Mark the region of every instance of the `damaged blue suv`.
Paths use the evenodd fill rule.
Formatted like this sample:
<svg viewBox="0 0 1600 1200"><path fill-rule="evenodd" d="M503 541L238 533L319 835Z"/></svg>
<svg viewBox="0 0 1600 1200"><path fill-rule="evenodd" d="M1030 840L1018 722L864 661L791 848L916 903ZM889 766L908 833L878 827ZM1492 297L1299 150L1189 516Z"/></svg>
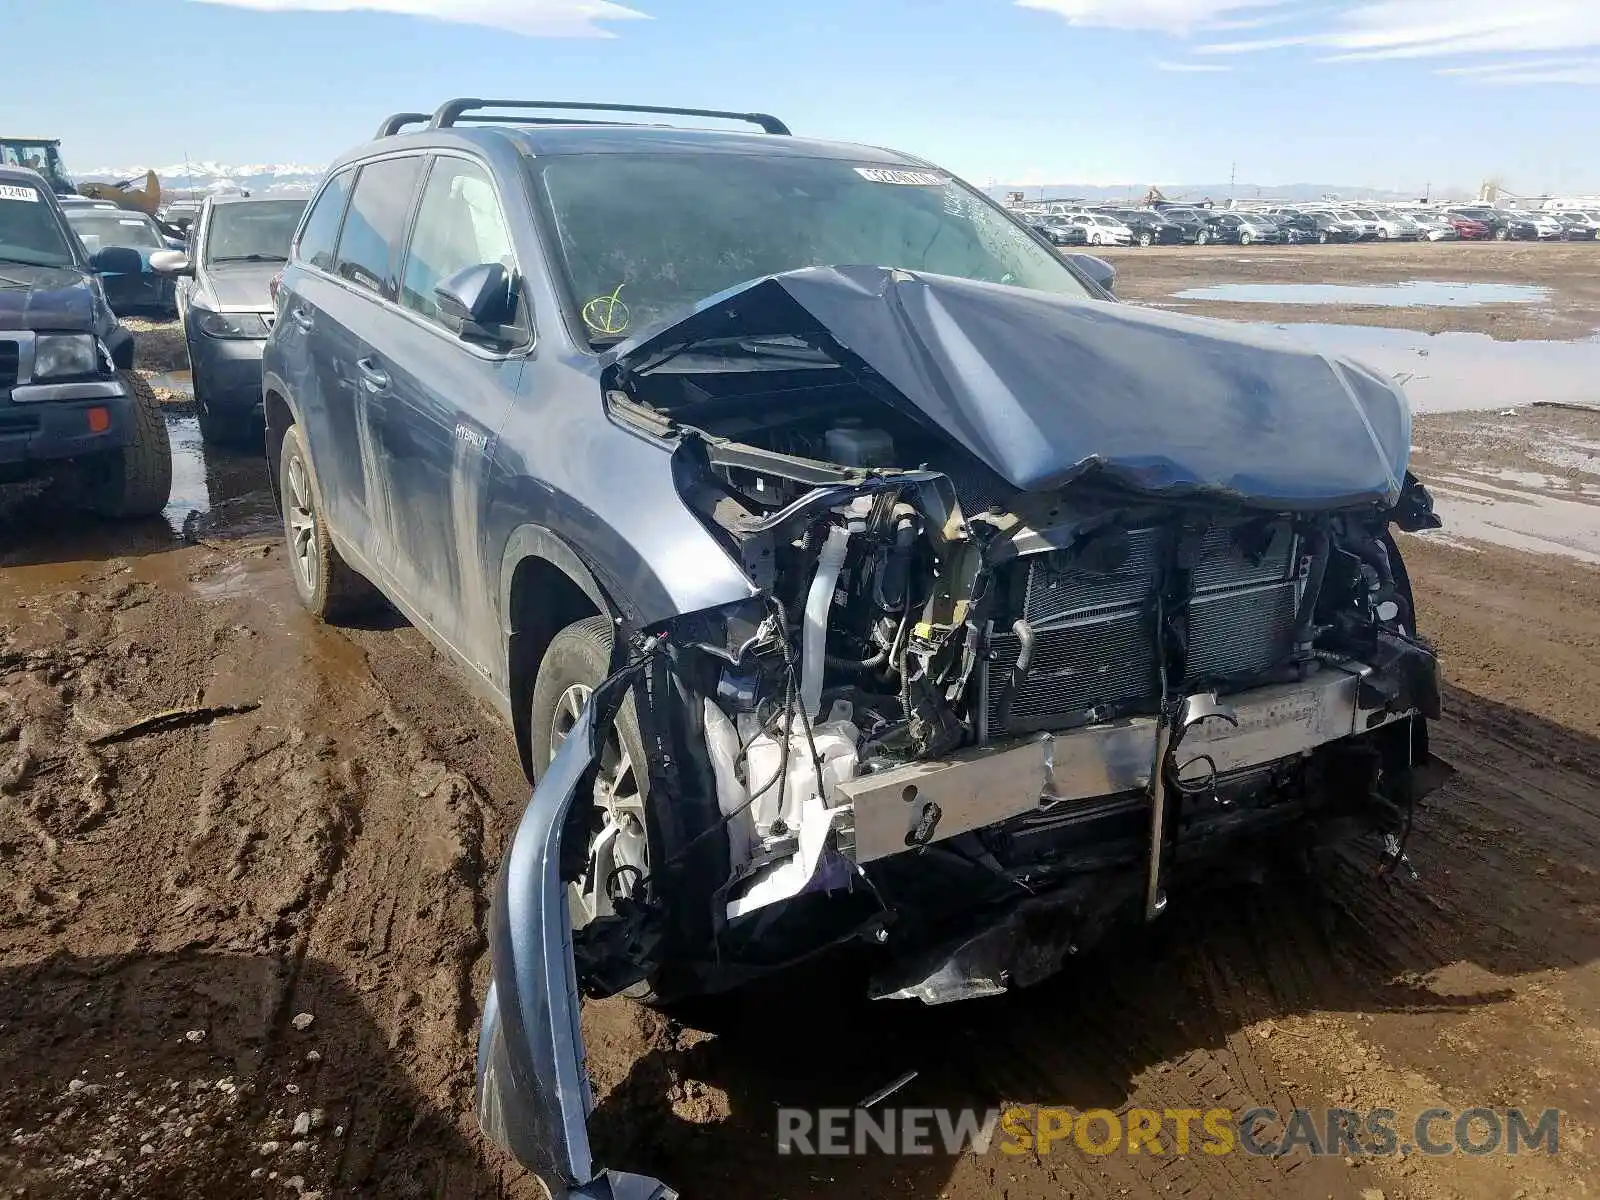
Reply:
<svg viewBox="0 0 1600 1200"><path fill-rule="evenodd" d="M262 375L268 439L297 591L311 611L333 620L381 593L435 642L510 727L535 790L497 879L479 1060L480 1120L560 1197L673 1196L666 1184L592 1161L578 997L624 994L655 1004L728 989L832 948L855 944L875 963L872 995L945 1003L1034 984L1118 924L1154 921L1221 860L1357 836L1397 862L1416 801L1444 776L1427 745L1440 697L1435 656L1415 631L1411 588L1393 532L1437 525L1427 493L1408 471L1411 413L1393 382L1368 368L1240 327L1115 303L1105 263L1064 256L988 198L930 163L886 150L802 139L766 114L464 99L385 121L372 141L335 161L303 219L279 285ZM627 122L665 117L748 122L752 133Z"/></svg>

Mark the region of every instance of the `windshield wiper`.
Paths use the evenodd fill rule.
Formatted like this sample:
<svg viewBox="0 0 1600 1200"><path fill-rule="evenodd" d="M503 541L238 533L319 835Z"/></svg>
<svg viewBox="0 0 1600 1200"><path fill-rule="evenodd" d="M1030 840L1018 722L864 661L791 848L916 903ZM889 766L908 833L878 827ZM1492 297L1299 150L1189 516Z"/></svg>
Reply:
<svg viewBox="0 0 1600 1200"><path fill-rule="evenodd" d="M253 253L242 255L216 256L209 259L211 264L237 262L287 262L287 255L268 253Z"/></svg>

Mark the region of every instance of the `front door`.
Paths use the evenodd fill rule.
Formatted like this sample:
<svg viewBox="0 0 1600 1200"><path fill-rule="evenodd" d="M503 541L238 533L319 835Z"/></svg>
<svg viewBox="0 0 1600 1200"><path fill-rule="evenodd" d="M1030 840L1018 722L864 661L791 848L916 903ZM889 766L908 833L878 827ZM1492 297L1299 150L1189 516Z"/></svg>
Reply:
<svg viewBox="0 0 1600 1200"><path fill-rule="evenodd" d="M364 374L366 435L375 448L389 529L380 566L419 618L488 679L500 643L493 596L499 573L487 566L483 519L495 443L520 382L527 333L516 347L490 346L461 337L442 320L433 289L467 267L500 262L516 277L516 262L502 207L489 172L473 159L440 154L428 168L404 262L398 300L403 313L390 317L383 342L369 341L359 366Z"/></svg>

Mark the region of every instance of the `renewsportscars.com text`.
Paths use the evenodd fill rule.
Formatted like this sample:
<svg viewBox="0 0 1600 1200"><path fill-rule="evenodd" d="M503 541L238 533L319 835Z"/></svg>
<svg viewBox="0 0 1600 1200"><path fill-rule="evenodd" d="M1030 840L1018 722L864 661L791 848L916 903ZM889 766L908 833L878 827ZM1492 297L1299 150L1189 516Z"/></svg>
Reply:
<svg viewBox="0 0 1600 1200"><path fill-rule="evenodd" d="M922 1155L975 1153L1043 1156L1067 1151L1091 1155L1150 1154L1376 1156L1417 1153L1428 1155L1557 1154L1559 1147L1560 1110L1548 1109L1529 1114L1518 1108L1425 1109L1410 1115L1391 1109L1296 1109L1284 1112L1263 1106L1249 1109L1132 1109L1125 1111L1014 1106L1006 1109L962 1110L922 1108L778 1110L777 1152L781 1155L848 1156L874 1154Z"/></svg>

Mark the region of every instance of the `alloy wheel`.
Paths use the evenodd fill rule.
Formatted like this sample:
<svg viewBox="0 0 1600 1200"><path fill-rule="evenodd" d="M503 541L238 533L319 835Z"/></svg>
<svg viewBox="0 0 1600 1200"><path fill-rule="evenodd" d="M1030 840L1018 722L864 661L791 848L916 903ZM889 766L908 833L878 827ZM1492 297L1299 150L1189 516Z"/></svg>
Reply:
<svg viewBox="0 0 1600 1200"><path fill-rule="evenodd" d="M570 886L569 901L573 926L579 929L599 917L614 914L616 895L631 894L648 874L649 861L644 800L635 767L614 722L602 748L593 797L597 829L592 838L585 873ZM551 723L550 740L552 758L570 735L592 694L591 686L575 682L558 697Z"/></svg>
<svg viewBox="0 0 1600 1200"><path fill-rule="evenodd" d="M284 508L291 560L297 577L307 596L315 593L318 580L318 569L316 547L316 510L308 471L302 458L295 453L289 458L284 502Z"/></svg>

